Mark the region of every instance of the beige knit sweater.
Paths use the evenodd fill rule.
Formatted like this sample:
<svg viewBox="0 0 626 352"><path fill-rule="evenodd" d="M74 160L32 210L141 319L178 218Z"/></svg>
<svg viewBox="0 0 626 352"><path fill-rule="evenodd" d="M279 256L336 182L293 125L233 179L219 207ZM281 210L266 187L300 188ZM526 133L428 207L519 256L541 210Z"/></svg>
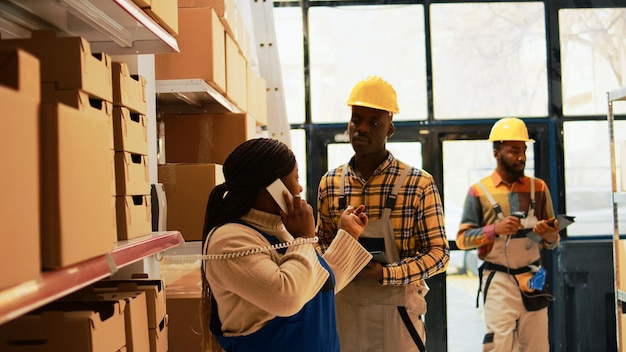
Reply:
<svg viewBox="0 0 626 352"><path fill-rule="evenodd" d="M263 251L255 254L228 259L213 259L205 261L206 275L219 308L218 312L225 336L247 335L258 330L276 316L289 316L298 312L310 299L316 295L330 275L319 263L314 243L289 246L284 256L275 250ZM332 269L336 281L335 293L344 288L371 259L371 255L347 232L340 230L323 257ZM263 235L248 226L240 224L226 224L215 231L211 237L204 254L232 253L269 245ZM282 243L295 239L284 229L280 216L253 209L241 219L268 234L277 237Z"/></svg>

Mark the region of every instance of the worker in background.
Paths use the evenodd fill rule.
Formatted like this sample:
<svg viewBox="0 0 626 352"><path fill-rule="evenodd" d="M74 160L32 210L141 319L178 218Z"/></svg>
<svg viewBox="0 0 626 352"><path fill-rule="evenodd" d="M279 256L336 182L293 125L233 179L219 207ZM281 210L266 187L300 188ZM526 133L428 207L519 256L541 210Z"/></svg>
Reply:
<svg viewBox="0 0 626 352"><path fill-rule="evenodd" d="M530 141L527 128L523 121L517 118L503 118L496 122L491 129L489 141L493 142L493 154L497 162L494 172L470 187L464 205L459 232L456 241L460 249L478 248L478 256L485 263L479 268L487 332L483 340L483 351L503 351L548 352L549 348L547 307L550 296L545 291L545 269L541 266L540 251L543 247L552 250L559 245L559 225L556 219L552 224L547 221L554 219L552 201L547 185L540 179L524 175L527 148L526 143Z"/></svg>
<svg viewBox="0 0 626 352"><path fill-rule="evenodd" d="M449 247L445 232L442 202L433 177L425 171L406 164L396 159L386 148L387 139L394 134L393 115L399 112L395 89L380 77L369 77L355 84L347 102L352 110L347 132L355 154L346 164L327 172L320 180L317 203L318 210L317 229L321 251L328 250L337 231L337 223L343 211L349 206L364 204L370 220L359 241L376 256L336 298L337 306L338 329L342 352L362 351L399 352L424 351L426 339L423 318L427 309L424 297L428 290L425 279L446 271L449 258Z"/></svg>
<svg viewBox="0 0 626 352"><path fill-rule="evenodd" d="M226 351L257 351L340 352L336 325L334 294L346 285L369 261L371 256L357 241L368 221L362 205L346 209L338 219L336 238L322 257L316 250L315 220L312 208L300 195L302 188L298 181L298 169L294 154L285 144L275 139L259 138L244 142L229 155L223 165L225 182L216 186L212 191L207 204L203 245L204 260L202 268L203 288L203 315L204 351L220 351L214 340ZM266 188L278 178L287 188L274 198ZM285 210L281 210L279 195L283 197Z"/></svg>

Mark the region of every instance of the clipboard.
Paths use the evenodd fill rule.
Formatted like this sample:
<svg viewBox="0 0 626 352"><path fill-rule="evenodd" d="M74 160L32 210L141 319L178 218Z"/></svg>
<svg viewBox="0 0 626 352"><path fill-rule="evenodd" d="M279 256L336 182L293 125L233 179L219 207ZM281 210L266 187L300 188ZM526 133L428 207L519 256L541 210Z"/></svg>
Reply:
<svg viewBox="0 0 626 352"><path fill-rule="evenodd" d="M558 220L560 229L559 232L564 229L571 224L574 223L575 216L559 215L555 218ZM524 235L534 242L539 242L543 239L539 235L533 232L531 228L527 229L519 230L515 237L519 236Z"/></svg>
<svg viewBox="0 0 626 352"><path fill-rule="evenodd" d="M373 256L372 260L376 261L382 264L388 264L385 254L383 251L370 251L369 253Z"/></svg>
<svg viewBox="0 0 626 352"><path fill-rule="evenodd" d="M365 249L371 253L378 252L384 252L385 248L384 239L382 238L363 237L359 237L358 241Z"/></svg>

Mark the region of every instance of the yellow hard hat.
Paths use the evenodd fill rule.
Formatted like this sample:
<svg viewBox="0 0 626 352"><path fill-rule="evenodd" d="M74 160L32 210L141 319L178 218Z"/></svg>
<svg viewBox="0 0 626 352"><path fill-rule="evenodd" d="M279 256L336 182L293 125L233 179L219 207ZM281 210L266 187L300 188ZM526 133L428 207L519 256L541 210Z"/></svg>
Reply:
<svg viewBox="0 0 626 352"><path fill-rule="evenodd" d="M507 117L499 120L494 124L491 130L489 137L489 141L493 142L496 141L523 141L525 142L532 141L529 137L528 131L526 125L521 119L512 117Z"/></svg>
<svg viewBox="0 0 626 352"><path fill-rule="evenodd" d="M354 106L352 105L367 107L390 112L394 114L399 113L399 108L397 102L396 92L390 84L378 76L369 76L355 85L347 101L347 106Z"/></svg>

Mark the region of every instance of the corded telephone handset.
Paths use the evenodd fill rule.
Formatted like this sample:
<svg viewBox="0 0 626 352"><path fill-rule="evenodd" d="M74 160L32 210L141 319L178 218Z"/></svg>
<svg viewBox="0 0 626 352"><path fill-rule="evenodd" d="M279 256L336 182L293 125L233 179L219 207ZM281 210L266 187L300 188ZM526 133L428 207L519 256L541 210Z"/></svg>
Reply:
<svg viewBox="0 0 626 352"><path fill-rule="evenodd" d="M278 178L271 184L266 188L270 194L286 215L288 213L287 208L286 202L285 202L282 190L286 190L291 200L293 201L293 196L281 180L282 179Z"/></svg>

